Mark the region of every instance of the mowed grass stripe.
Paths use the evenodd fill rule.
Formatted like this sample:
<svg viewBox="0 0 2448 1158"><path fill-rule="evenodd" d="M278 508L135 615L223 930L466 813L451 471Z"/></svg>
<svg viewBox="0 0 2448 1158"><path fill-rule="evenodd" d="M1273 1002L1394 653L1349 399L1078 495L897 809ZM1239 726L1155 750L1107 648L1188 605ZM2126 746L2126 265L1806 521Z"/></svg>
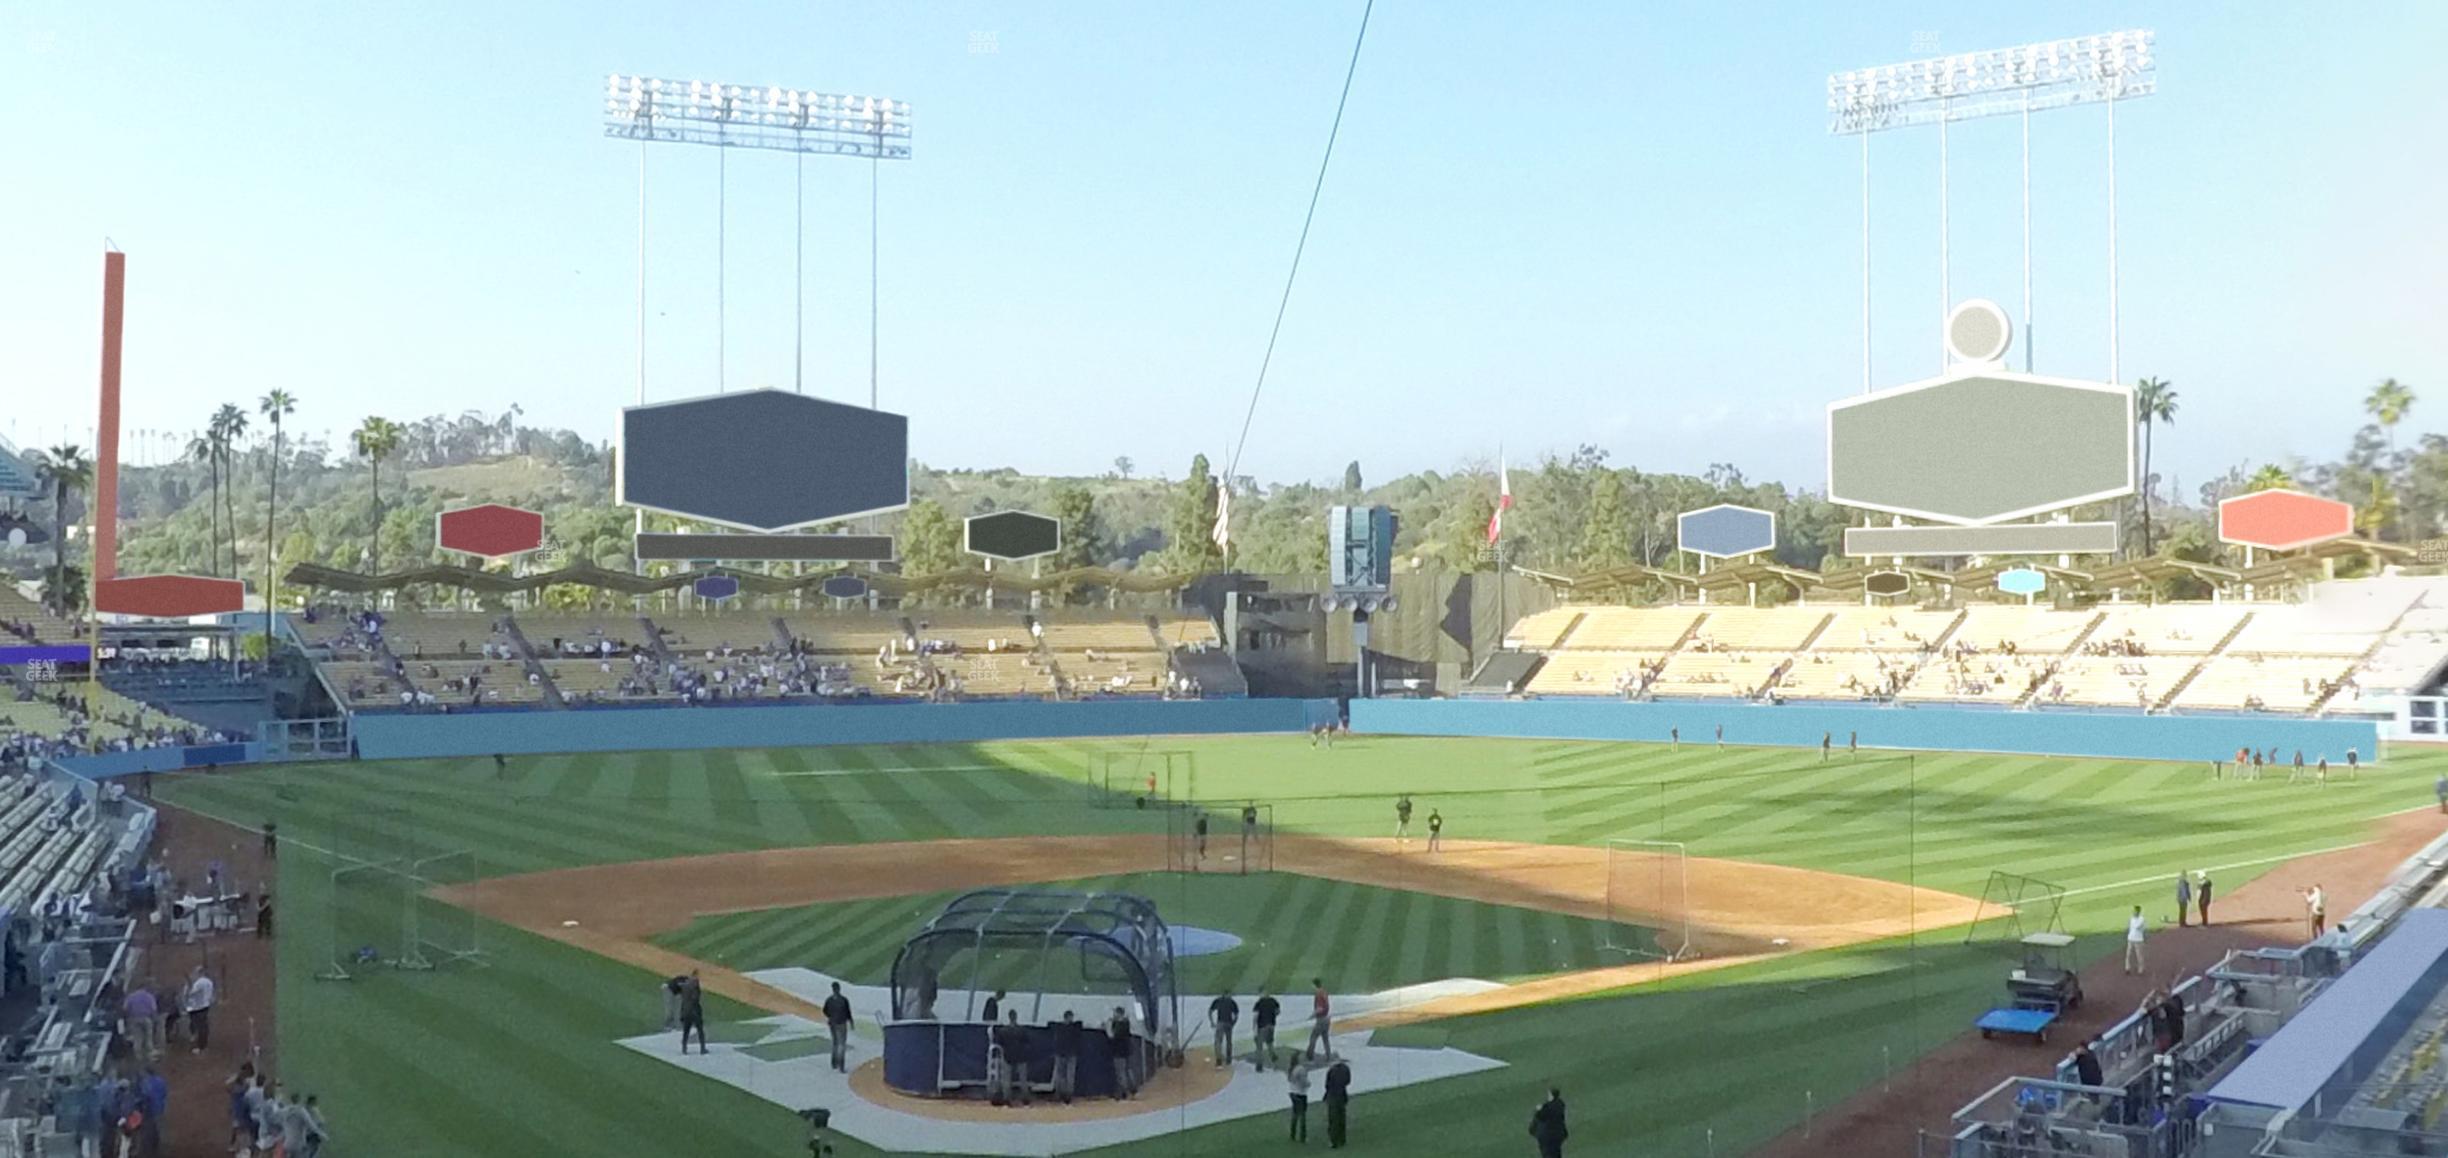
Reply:
<svg viewBox="0 0 2448 1158"><path fill-rule="evenodd" d="M704 775L713 822L720 827L752 834L759 839L766 839L769 832L765 810L753 792L739 754L728 751L705 752Z"/></svg>
<svg viewBox="0 0 2448 1158"><path fill-rule="evenodd" d="M407 786L369 785L359 790L364 797L406 811L420 830L434 839L426 843L483 850L539 845L559 855L563 863L582 864L669 857L708 851L717 846L705 839L668 839L664 834L669 827L660 811L622 821L607 817L599 821L562 801L489 798L462 794L440 799Z"/></svg>
<svg viewBox="0 0 2448 1158"><path fill-rule="evenodd" d="M952 805L1009 822L995 831L1096 833L1132 829L1132 812L1062 807L1105 751L1194 751L1202 798L1271 801L1279 830L1385 836L1396 793L1413 791L1422 811L1442 805L1456 838L1555 841L1582 830L1652 836L1658 791L1693 853L1803 865L1976 892L1994 867L2074 886L2153 876L2126 896L2089 893L2066 906L2086 958L2110 953L2123 909L2137 899L2159 912L2165 872L2367 839L2370 817L2429 800L2430 776L2448 753L2392 753L2390 770L2327 791L2209 780L2206 765L1967 754L1917 754L1909 771L1883 754L1818 767L1816 753L1708 747L1704 711L1681 753L1649 745L1369 737L1313 754L1299 737L969 745L899 750L919 792L944 774L963 777ZM1769 968L1738 968L1560 1006L1515 1010L1445 1022L1456 1046L1504 1059L1506 1069L1362 1099L1370 1149L1496 1151L1518 1142L1518 1120L1491 1126L1457 1107L1535 1102L1551 1078L1576 1090L1575 1136L1595 1152L1700 1153L1703 1126L1716 1124L1717 1153L1733 1154L1798 1118L1803 1089L1827 1104L1877 1077L1877 1047L1890 1046L1900 1065L1923 1045L1952 1036L1997 994L1994 955L1957 959L1926 935L1908 973L1891 945L1799 955ZM443 838L492 845L487 866L528 868L784 841L871 839L944 828L922 803L878 796L876 775L764 779L763 771L843 765L833 749L777 749L751 754L660 753L676 772L664 801L633 799L641 755L521 757L496 781L488 758L268 768L163 780L157 792L250 824L275 816L295 841L360 810L410 806L454 821ZM569 1035L650 1077L597 1099L586 1076L533 1112L578 1122L541 1143L541 1152L626 1152L643 1144L668 1149L683 1125L722 1118L679 1143L778 1153L805 1133L787 1112L609 1048L610 1035L649 1025L659 1010L648 979L555 945L543 956L552 985L465 993L430 985L450 975L388 976L340 987L303 982L328 945L283 964L284 1062L314 1078L346 1137L385 1137L385 1152L503 1158L538 1150L534 1136L432 1126L530 1112L480 1083L435 1083L408 1066L454 1073L460 1050L510 1046L437 1040L349 1049L351 1027L394 980L427 987L446 1004L420 1016L512 1018L516 1036L556 1034L558 1022L518 1017L519 1007L571 990L574 1018L622 1022ZM1595 949L1603 927L1530 913L1491 917L1466 904L1410 895L1331 910L1281 874L1238 894L1204 881L1147 888L1172 920L1187 912L1222 929L1267 911L1258 946L1184 964L1185 979L1240 969L1244 995L1264 986L1297 996L1310 975L1359 966L1377 978L1551 971L1559 948ZM816 906L781 923L692 925L785 957L848 958L879 973L918 917L869 903L850 913ZM1189 1132L1117 1154L1222 1157L1280 1141L1274 1117ZM771 825L727 814L724 760L779 805ZM294 944L308 940L325 902L305 884L287 886ZM1374 951L1366 961L1332 961L1334 933L1355 927ZM1036 765L1058 773L934 770L967 764ZM329 865L303 855L286 871L323 879ZM624 1127L648 1113L676 1126L644 1135ZM843 944L832 922L878 930ZM1639 1098L1611 1098L1628 1074L1638 1074ZM2254 873L2221 873L2224 894ZM1729 775L1743 765L1786 775Z"/></svg>
<svg viewBox="0 0 2448 1158"><path fill-rule="evenodd" d="M1384 988L1393 974L1390 961L1382 964L1380 960L1388 948L1391 915L1395 893L1391 890L1376 888L1354 889L1356 913L1347 920L1353 934L1343 961L1348 974L1370 989Z"/></svg>

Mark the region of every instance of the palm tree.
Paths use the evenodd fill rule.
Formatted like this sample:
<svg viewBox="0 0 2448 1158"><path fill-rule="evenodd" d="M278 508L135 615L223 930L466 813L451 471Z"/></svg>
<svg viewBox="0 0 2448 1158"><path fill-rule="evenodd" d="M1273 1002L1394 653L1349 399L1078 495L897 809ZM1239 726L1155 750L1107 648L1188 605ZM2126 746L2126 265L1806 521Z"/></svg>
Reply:
<svg viewBox="0 0 2448 1158"><path fill-rule="evenodd" d="M2379 479L2384 479L2397 467L2398 457L2393 430L2406 416L2417 399L2411 388L2392 377L2380 382L2365 399L2365 408L2383 430L2389 447L2389 458L2376 473ZM2375 503L2367 509L2379 514L2369 532L2377 539L2382 523L2389 515ZM2377 478L2374 485L2375 494L2380 490Z"/></svg>
<svg viewBox="0 0 2448 1158"><path fill-rule="evenodd" d="M2392 378L2385 379L2371 391L2364 402L2365 409L2381 427L2388 439L2392 462L2395 457L2394 427L2404 419L2417 399L2411 388Z"/></svg>
<svg viewBox="0 0 2448 1158"><path fill-rule="evenodd" d="M2274 463L2263 465L2248 478L2245 485L2246 492L2251 493L2275 489L2292 488L2296 483L2286 468Z"/></svg>
<svg viewBox="0 0 2448 1158"><path fill-rule="evenodd" d="M217 432L195 434L186 445L185 456L188 460L207 466L210 479L211 493L208 503L208 557L205 574L217 575L219 562L220 506L220 447Z"/></svg>
<svg viewBox="0 0 2448 1158"><path fill-rule="evenodd" d="M236 526L235 509L235 484L236 448L239 440L246 434L249 424L248 414L237 405L225 403L216 411L211 423L211 429L218 447L222 472L227 481L222 495L230 545L230 576L238 578L238 551L239 533Z"/></svg>
<svg viewBox="0 0 2448 1158"><path fill-rule="evenodd" d="M277 498L282 448L283 418L295 410L295 398L285 390L275 388L259 399L258 408L272 424L272 436L264 565L265 619L265 657L271 657L273 645L273 613L277 592Z"/></svg>
<svg viewBox="0 0 2448 1158"><path fill-rule="evenodd" d="M380 574L379 537L383 516L379 487L380 461L398 451L405 437L405 429L397 422L378 416L368 416L350 436L355 453L367 459L370 470L370 486L373 498L373 523L368 546L370 573Z"/></svg>
<svg viewBox="0 0 2448 1158"><path fill-rule="evenodd" d="M38 477L49 482L53 492L53 522L54 564L50 589L53 596L55 612L66 613L71 602L66 592L68 570L65 560L66 542L66 505L70 493L90 487L94 480L94 466L83 449L72 444L63 444L35 454ZM106 517L104 513L96 512L97 518Z"/></svg>
<svg viewBox="0 0 2448 1158"><path fill-rule="evenodd" d="M2137 385L2136 400L2137 419L2143 426L2143 556L2150 557L2152 550L2153 531L2152 516L2152 472L2153 428L2155 424L2170 424L2177 409L2177 394L2170 383L2155 377L2142 379Z"/></svg>

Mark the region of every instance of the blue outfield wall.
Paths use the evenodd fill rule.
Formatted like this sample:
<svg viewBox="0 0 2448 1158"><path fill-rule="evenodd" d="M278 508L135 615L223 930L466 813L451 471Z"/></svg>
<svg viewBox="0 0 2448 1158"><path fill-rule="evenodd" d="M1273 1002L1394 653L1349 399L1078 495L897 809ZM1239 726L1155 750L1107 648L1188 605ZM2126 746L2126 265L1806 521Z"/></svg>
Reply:
<svg viewBox="0 0 2448 1158"><path fill-rule="evenodd" d="M171 772L191 768L248 763L264 758L264 745L256 743L228 743L188 747L166 747L65 758L54 761L59 767L90 780L148 772Z"/></svg>
<svg viewBox="0 0 2448 1158"><path fill-rule="evenodd" d="M790 747L837 744L941 743L1080 737L1298 732L1337 714L1332 700L1225 699L1188 701L989 702L977 703L606 709L458 714L358 715L353 726L360 757L368 759L435 758L483 755L674 749Z"/></svg>
<svg viewBox="0 0 2448 1158"><path fill-rule="evenodd" d="M2230 760L2238 747L2274 748L2288 760L2299 748L2310 763L2326 755L2334 766L2342 766L2351 747L2366 764L2379 759L2379 727L2377 721L2256 716L2150 716L2135 714L1857 706L1545 699L1541 700L1361 700L1351 703L1351 726L1355 732L1437 736L1484 736L1663 742L1679 727L1683 743L1711 743L1720 724L1727 744L1815 748L1829 732L1839 748L1856 732L1862 747L2188 761Z"/></svg>

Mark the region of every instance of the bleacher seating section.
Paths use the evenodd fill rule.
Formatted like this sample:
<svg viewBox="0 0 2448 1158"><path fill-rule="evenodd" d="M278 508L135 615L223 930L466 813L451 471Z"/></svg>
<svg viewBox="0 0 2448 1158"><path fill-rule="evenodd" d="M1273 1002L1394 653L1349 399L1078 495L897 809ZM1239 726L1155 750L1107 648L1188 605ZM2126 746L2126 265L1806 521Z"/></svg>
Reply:
<svg viewBox="0 0 2448 1158"><path fill-rule="evenodd" d="M1534 613L1519 620L1508 633L1508 639L1526 650L1544 652L1559 646L1564 636L1589 609L1567 606Z"/></svg>
<svg viewBox="0 0 2448 1158"><path fill-rule="evenodd" d="M2387 606L2351 619L2328 607L2229 603L2160 605L2108 604L2077 610L2018 604L1981 604L1956 611L1813 605L1761 608L1563 606L1523 617L1507 636L1545 658L1524 689L1530 695L1760 697L1844 700L1892 697L1907 702L1975 702L2155 710L2176 709L2304 711L2348 706L2371 685L2399 692L2439 670L2448 658L2448 610L2406 610L2384 637L2377 624L2397 611Z"/></svg>
<svg viewBox="0 0 2448 1158"><path fill-rule="evenodd" d="M1586 613L1556 647L1573 650L1620 651L1671 651L1680 645L1700 618L1701 611L1690 608L1636 608L1604 607L1581 609Z"/></svg>
<svg viewBox="0 0 2448 1158"><path fill-rule="evenodd" d="M1667 657L1664 651L1634 652L1625 651L1568 650L1550 652L1546 661L1532 677L1525 691L1533 695L1621 695L1627 678L1635 678L1648 665L1661 662Z"/></svg>
<svg viewBox="0 0 2448 1158"><path fill-rule="evenodd" d="M852 683L875 694L916 698L930 694L924 670L948 678L955 693L968 696L1153 695L1165 690L1172 671L1171 650L1221 647L1221 636L1211 621L1197 615L1050 610L1036 616L1043 638L1032 635L1028 614L957 609L920 609L875 613L783 613L779 634L774 613L746 609L708 613L647 614L671 658L701 675L724 667L754 671L780 659L786 641L813 662L848 667ZM453 685L475 674L491 704L540 700L541 688L527 682L522 660L483 657L481 647L510 643L494 613L403 612L386 615L384 637L412 684L446 704L463 704L467 696ZM564 697L581 701L624 699L621 682L639 671L626 656L653 643L644 624L628 613L513 613L513 620ZM322 667L335 690L357 707L397 707L403 689L372 656L342 647ZM348 634L348 616L337 612L302 628L310 641L330 645ZM603 639L616 645L609 672L590 644ZM648 667L662 697L672 694L659 662ZM588 647L588 659L555 646L556 641ZM892 659L878 666L889 645Z"/></svg>
<svg viewBox="0 0 2448 1158"><path fill-rule="evenodd" d="M10 583L0 580L0 620L31 628L35 643L73 643L79 639L78 631L72 624L48 612L39 603L24 596ZM22 645L30 642L15 633L0 633L0 645Z"/></svg>
<svg viewBox="0 0 2448 1158"><path fill-rule="evenodd" d="M2342 710L2351 710L2366 697L2417 694L2448 658L2448 608L2416 608L2407 612L2385 635L2369 657L2359 664L2332 706Z"/></svg>
<svg viewBox="0 0 2448 1158"><path fill-rule="evenodd" d="M2258 654L2228 654L2209 660L2172 702L2175 708L2243 709L2252 708L2276 712L2305 712L2327 697L2334 682L2343 680L2352 671L2353 658L2342 656L2311 657Z"/></svg>

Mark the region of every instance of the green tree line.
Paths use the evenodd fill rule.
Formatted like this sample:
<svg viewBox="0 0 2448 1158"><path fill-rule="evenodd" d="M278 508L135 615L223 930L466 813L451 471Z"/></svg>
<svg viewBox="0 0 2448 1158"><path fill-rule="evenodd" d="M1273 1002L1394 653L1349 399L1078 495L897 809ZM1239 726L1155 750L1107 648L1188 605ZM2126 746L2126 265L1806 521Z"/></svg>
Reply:
<svg viewBox="0 0 2448 1158"><path fill-rule="evenodd" d="M549 538L543 564L580 560L626 569L635 516L611 504L612 452L569 431L521 426L519 409L404 420L369 415L339 448L284 429L296 399L276 389L252 406L222 405L179 462L122 471L122 570L240 576L260 590L297 562L368 571L470 562L437 551L434 517L449 507L494 500L543 511ZM1196 574L1228 566L1257 573L1319 573L1325 569L1325 509L1337 503L1390 505L1402 520L1397 550L1405 566L1468 568L1491 564L1484 533L1498 493L1494 461L1474 461L1367 485L1357 460L1326 483L1232 480L1230 558L1212 539L1222 482L1201 454L1175 478L1146 473L1127 455L1093 477L912 465L912 507L871 523L898 538L905 571L918 575L962 566L961 519L997 510L1028 509L1061 518L1067 539L1051 567L1101 566ZM1516 504L1506 518L1505 555L1516 566L1568 574L1633 563L1669 570L1691 565L1675 548L1675 516L1714 503L1738 503L1778 514L1777 562L1808 569L1837 570L1842 531L1860 520L1810 488L1750 479L1735 463L1715 463L1696 476L1615 463L1607 449L1584 445L1516 465L1510 472ZM2134 500L2076 514L2122 519L2130 553L2162 550L2207 562L2225 558L2209 522L2218 500L2250 490L2290 485L2355 503L2363 534L2404 543L2448 534L2448 436L2399 437L2418 399L2409 385L2387 379L2361 399L2366 422L2336 459L2239 464L2186 493L2155 469L2164 440L2181 437L2178 388L2154 377L2137 383L2138 443L2148 484ZM46 492L21 504L24 515L61 533L45 548L0 548L0 562L61 600L77 599L85 540L67 532L83 520L93 469L87 449L65 445L31 453ZM683 521L653 515L650 529L690 529Z"/></svg>

